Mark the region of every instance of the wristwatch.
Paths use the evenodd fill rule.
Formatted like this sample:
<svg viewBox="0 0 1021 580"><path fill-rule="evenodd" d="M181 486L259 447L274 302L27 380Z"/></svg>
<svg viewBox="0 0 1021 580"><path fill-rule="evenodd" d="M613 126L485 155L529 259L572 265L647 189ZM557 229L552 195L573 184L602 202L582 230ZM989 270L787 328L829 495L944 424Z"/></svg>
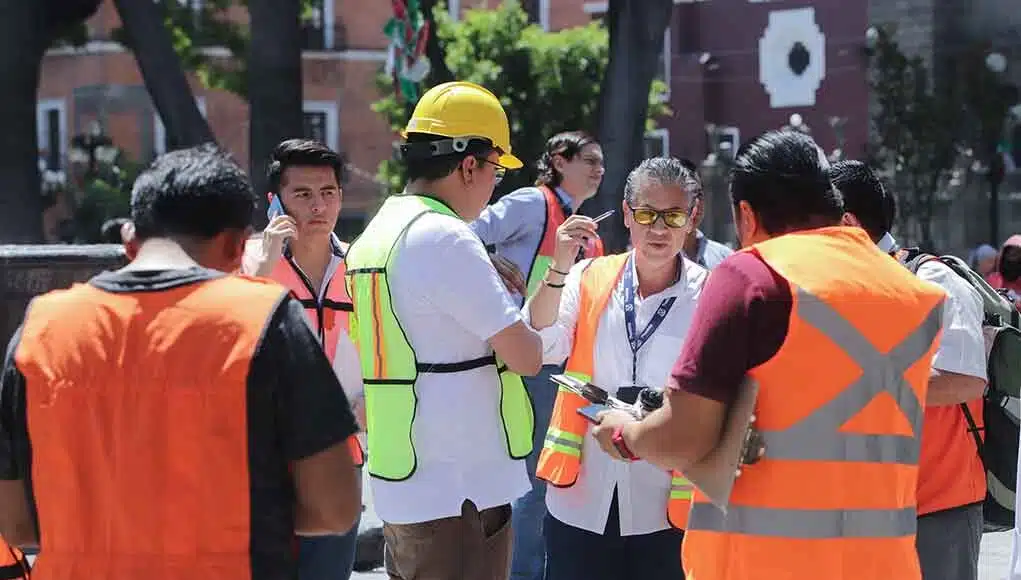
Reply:
<svg viewBox="0 0 1021 580"><path fill-rule="evenodd" d="M619 426L613 429L611 441L621 456L630 461L636 461L640 458L632 452L628 447L623 437L623 426Z"/></svg>

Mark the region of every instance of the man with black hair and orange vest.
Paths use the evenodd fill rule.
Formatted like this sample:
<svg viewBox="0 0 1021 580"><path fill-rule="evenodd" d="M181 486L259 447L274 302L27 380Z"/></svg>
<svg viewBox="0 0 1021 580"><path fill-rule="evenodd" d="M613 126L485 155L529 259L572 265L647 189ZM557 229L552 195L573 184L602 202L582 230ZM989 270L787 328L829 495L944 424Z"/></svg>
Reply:
<svg viewBox="0 0 1021 580"><path fill-rule="evenodd" d="M288 288L301 304L328 357L344 378L342 383L358 417L364 412L364 397L357 351L349 335L349 317L352 307L344 282L346 244L340 241L334 232L341 210L342 200L341 176L342 164L338 154L322 143L306 139L290 139L280 143L273 151L267 171L271 219L261 237L249 240L243 272L271 278ZM357 523L345 536L308 537L299 539L299 580L344 580L350 577L354 563L358 531ZM363 465L363 452L356 436L352 436L348 443L356 465Z"/></svg>
<svg viewBox="0 0 1021 580"><path fill-rule="evenodd" d="M14 544L40 546L33 576L43 580L87 575L110 580L172 580L197 577L283 580L297 575L293 535L344 534L351 528L360 508L360 489L346 441L358 428L343 391L298 302L276 283L225 274L239 268L256 201L244 171L215 146L206 145L162 155L138 177L133 188L128 266L33 300L7 351L0 390L0 532Z"/></svg>
<svg viewBox="0 0 1021 580"><path fill-rule="evenodd" d="M483 210L470 226L494 254L494 262L506 279L507 264L522 273L524 288L517 288L516 297L520 306L527 297L535 294L552 263L557 241L556 230L587 200L596 194L604 173L604 160L601 146L593 137L582 131L569 131L556 134L547 141L545 150L537 163L538 178L534 187L524 187L511 192ZM544 568L542 524L545 513L545 483L535 476L537 453L526 459L532 489L515 503L513 509L514 551L511 580L542 580ZM541 449L557 392L549 377L561 368L549 364L536 377L523 377L534 403L536 424L534 446ZM598 236L593 236L583 247L585 257L603 256L603 246Z"/></svg>
<svg viewBox="0 0 1021 580"><path fill-rule="evenodd" d="M709 276L694 314L690 331L668 382L663 407L639 421L620 411L603 412L593 434L604 450L620 460L642 459L683 472L718 448L730 408L740 395L757 386L753 413L766 448L756 463L743 466L723 509L696 489L684 539L683 560L686 576L700 580L794 580L921 579L915 544L918 466L928 380L940 335L945 293L937 286L920 280L882 252L861 228L840 226L844 211L841 197L829 181L827 157L809 136L793 131L772 131L756 137L738 150L731 178L731 194L738 237L744 249L724 260Z"/></svg>
<svg viewBox="0 0 1021 580"><path fill-rule="evenodd" d="M977 580L980 547L983 530L983 502L986 496L986 476L975 437L968 420L983 425L982 398L986 385L987 365L983 323L984 311L981 295L965 280L934 256L930 259L922 257L916 273L919 279L934 283L946 292L943 333L928 383L918 480L918 526L916 543L924 580ZM896 207L895 198L865 163L848 159L834 164L830 172L831 181L845 199L845 224L861 227L882 250L907 263L919 255L917 249L899 249L891 233Z"/></svg>

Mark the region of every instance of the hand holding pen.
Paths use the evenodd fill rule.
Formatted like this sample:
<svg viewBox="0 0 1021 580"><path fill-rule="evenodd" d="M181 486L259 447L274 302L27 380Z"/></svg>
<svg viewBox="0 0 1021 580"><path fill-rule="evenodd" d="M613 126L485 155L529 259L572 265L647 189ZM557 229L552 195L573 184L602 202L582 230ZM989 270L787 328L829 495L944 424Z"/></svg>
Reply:
<svg viewBox="0 0 1021 580"><path fill-rule="evenodd" d="M557 246L555 251L553 267L557 270L565 272L577 261L577 257L583 253L589 241L597 236L598 223L613 214L613 209L593 219L579 214L572 215L562 224L557 228Z"/></svg>

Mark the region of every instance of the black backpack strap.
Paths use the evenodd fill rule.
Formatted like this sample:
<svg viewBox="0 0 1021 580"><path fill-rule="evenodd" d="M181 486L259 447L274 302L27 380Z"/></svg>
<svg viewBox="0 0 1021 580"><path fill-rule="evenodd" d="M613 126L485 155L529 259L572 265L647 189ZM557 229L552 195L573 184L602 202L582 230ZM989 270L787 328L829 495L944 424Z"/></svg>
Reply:
<svg viewBox="0 0 1021 580"><path fill-rule="evenodd" d="M979 433L983 428L978 427L970 410L966 403L961 403L960 406L965 419L968 425L968 430L972 435L976 444L979 457L983 464L984 469L985 467L984 452L984 443Z"/></svg>

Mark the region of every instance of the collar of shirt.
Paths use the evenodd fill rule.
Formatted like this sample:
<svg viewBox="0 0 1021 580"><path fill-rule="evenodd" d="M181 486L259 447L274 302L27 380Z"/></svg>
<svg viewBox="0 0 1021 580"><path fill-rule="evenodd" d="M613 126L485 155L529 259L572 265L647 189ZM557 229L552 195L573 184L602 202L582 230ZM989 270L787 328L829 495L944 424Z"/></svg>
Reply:
<svg viewBox="0 0 1021 580"><path fill-rule="evenodd" d="M332 279L335 275L345 257L343 249L341 245L341 241L335 233L331 232L329 240L331 252L331 259L327 266L326 272L321 285L317 292L317 299L321 302L323 299ZM284 251L285 257L293 259L289 245L285 244Z"/></svg>
<svg viewBox="0 0 1021 580"><path fill-rule="evenodd" d="M658 293L642 297L636 293L636 301L640 303L644 300L654 297L668 298L672 296L680 296L691 292L691 284L689 284L690 265L690 261L681 254L677 254L676 258L678 263L678 268L674 278L666 289ZM639 280L634 256L635 250L630 250L631 257L628 261L628 267L631 269L633 278L638 286L635 290L640 290ZM623 297L623 276L615 288Z"/></svg>
<svg viewBox="0 0 1021 580"><path fill-rule="evenodd" d="M565 214L569 216L569 215L573 214L576 208L573 207L573 200L567 193L567 192L560 187L556 187L554 191L561 202L562 205L565 210Z"/></svg>

